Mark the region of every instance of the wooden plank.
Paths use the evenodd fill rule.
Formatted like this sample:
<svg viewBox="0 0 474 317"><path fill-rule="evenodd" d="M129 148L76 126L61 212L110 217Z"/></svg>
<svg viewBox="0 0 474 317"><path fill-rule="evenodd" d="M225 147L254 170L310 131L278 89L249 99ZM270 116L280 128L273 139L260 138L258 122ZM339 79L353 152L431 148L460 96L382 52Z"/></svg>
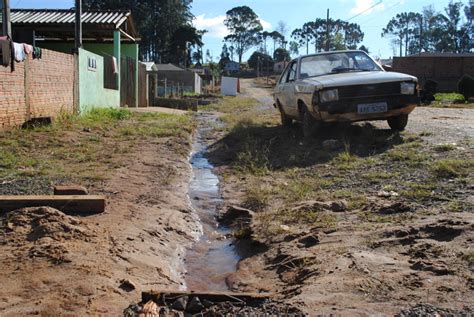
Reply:
<svg viewBox="0 0 474 317"><path fill-rule="evenodd" d="M249 302L253 300L262 300L272 298L274 294L268 293L244 293L222 292L204 292L182 291L172 291L163 290L159 291L152 291L142 292L142 302L146 303L150 301L153 301L161 305L163 304L163 299L168 300L185 296L196 296L201 299L206 299L216 303L221 302L238 302L240 301Z"/></svg>
<svg viewBox="0 0 474 317"><path fill-rule="evenodd" d="M105 197L97 195L74 195L52 196L35 196L28 195L24 196L0 196L0 213L4 213L23 208L30 207L41 207L43 206L55 208L65 213L69 213L83 215L88 215L101 213L105 211Z"/></svg>
<svg viewBox="0 0 474 317"><path fill-rule="evenodd" d="M82 186L78 185L56 185L54 188L54 195L88 195L88 192L86 188Z"/></svg>

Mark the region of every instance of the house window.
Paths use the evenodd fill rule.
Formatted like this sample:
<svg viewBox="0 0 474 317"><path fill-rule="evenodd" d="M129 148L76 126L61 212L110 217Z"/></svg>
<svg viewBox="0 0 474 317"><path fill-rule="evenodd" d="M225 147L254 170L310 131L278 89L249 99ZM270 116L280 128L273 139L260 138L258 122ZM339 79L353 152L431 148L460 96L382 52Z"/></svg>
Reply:
<svg viewBox="0 0 474 317"><path fill-rule="evenodd" d="M92 57L88 57L88 70L93 71L97 71L97 62L96 58Z"/></svg>

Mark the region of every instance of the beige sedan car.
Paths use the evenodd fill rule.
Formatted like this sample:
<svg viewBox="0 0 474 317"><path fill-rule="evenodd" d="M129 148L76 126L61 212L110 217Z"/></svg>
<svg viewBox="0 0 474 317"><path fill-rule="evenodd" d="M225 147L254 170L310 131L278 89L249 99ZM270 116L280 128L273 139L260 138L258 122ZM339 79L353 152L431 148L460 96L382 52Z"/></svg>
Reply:
<svg viewBox="0 0 474 317"><path fill-rule="evenodd" d="M394 130L403 131L408 121L408 116L414 109L419 102L417 86L418 78L405 74L385 71L372 58L362 51L335 51L303 56L291 61L282 74L274 90L274 105L280 112L283 125L289 125L294 120L301 121L305 137L311 135L322 122L348 122L378 120L387 120L390 127Z"/></svg>

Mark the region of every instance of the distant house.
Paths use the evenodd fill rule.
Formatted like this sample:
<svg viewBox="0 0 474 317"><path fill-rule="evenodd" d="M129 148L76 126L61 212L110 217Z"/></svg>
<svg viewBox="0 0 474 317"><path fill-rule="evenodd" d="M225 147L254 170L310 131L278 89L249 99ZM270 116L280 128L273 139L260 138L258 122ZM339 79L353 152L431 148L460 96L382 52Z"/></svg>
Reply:
<svg viewBox="0 0 474 317"><path fill-rule="evenodd" d="M163 96L180 92L201 94L202 88L202 78L195 72L190 70L186 70L172 64L155 64L152 68L151 73L156 74L156 82L157 86L156 93L157 96Z"/></svg>
<svg viewBox="0 0 474 317"><path fill-rule="evenodd" d="M276 73L282 73L285 68L289 63L288 61L283 61L281 62L275 63L274 66L273 71Z"/></svg>
<svg viewBox="0 0 474 317"><path fill-rule="evenodd" d="M233 72L239 72L240 70L240 64L238 62L232 61L230 61L226 63L224 67L224 71Z"/></svg>
<svg viewBox="0 0 474 317"><path fill-rule="evenodd" d="M422 85L428 80L434 80L437 84L437 91L442 92L452 92L457 90L457 84L461 77L466 74L474 77L474 53L457 54L455 53L423 53L404 57L394 57L392 66L393 71L406 73L417 77Z"/></svg>
<svg viewBox="0 0 474 317"><path fill-rule="evenodd" d="M82 12L83 30L83 47L78 51L79 93L78 99L80 111L93 107L117 107L122 106L137 107L139 98L138 67L138 37L130 11L109 11L94 10ZM11 14L12 29L14 41L64 53L72 54L74 50L75 24L75 11L67 9L12 9Z"/></svg>

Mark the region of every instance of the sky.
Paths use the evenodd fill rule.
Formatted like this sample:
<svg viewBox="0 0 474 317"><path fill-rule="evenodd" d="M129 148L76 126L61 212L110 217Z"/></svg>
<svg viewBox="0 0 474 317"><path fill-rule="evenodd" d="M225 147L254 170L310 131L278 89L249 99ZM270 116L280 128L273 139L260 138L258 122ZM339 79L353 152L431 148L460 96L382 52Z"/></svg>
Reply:
<svg viewBox="0 0 474 317"><path fill-rule="evenodd" d="M192 11L195 17L194 24L196 28L209 30L204 37L204 53L208 48L216 61L221 52L224 36L228 34L223 22L227 11L237 6L247 5L254 10L259 17L265 30L272 31L277 27L279 21L283 21L288 28L287 39L290 35L291 31L316 18L326 18L326 9L330 9L330 16L334 19L349 20L353 23L358 23L365 34L362 44L369 48L370 54L375 57L387 58L395 55L389 38L381 38L382 29L387 25L388 21L398 13L411 11L420 13L424 6L434 5L436 10L443 11L450 0L247 0L193 0ZM72 8L74 0L10 0L12 8ZM300 54L306 54L306 49L301 47ZM244 60L248 58L252 51L245 53ZM466 5L469 0L462 0Z"/></svg>

